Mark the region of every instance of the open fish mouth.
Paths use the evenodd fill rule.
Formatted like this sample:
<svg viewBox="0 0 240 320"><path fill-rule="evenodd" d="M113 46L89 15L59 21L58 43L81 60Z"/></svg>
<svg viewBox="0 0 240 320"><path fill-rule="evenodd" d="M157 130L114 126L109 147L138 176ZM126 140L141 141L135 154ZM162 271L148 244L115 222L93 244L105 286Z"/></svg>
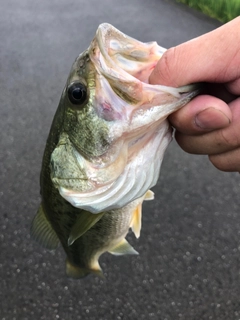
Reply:
<svg viewBox="0 0 240 320"><path fill-rule="evenodd" d="M100 151L98 156L88 158L73 141L70 134L62 133L57 146L51 155L51 178L53 183L59 190L60 195L74 206L95 213L123 207L132 201L143 196L147 191L157 183L164 153L172 137L172 132L167 119L168 115L177 110L199 93L199 85L190 85L179 88L174 88L158 85L152 85L148 83L149 75L166 49L161 47L155 42L143 43L125 35L110 25L105 23L99 26L95 37L85 53L95 69L94 88L91 99L91 115L94 114L99 124L103 123L109 144L105 151L101 154L101 145L94 141L94 133L88 144L94 144ZM72 70L81 64L83 60L82 55L76 60ZM75 72L71 71L68 82L71 82L71 75Z"/></svg>

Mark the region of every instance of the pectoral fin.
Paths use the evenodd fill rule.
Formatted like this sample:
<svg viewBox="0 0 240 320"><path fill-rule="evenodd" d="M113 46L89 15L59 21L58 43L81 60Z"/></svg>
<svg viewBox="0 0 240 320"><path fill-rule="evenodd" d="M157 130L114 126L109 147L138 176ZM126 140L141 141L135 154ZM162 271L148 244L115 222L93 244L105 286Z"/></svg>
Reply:
<svg viewBox="0 0 240 320"><path fill-rule="evenodd" d="M114 255L127 255L129 254L134 255L138 255L138 252L130 245L126 239L121 240L117 245L108 252Z"/></svg>
<svg viewBox="0 0 240 320"><path fill-rule="evenodd" d="M72 228L68 239L68 246L72 245L76 240L80 237L92 227L101 219L105 212L97 214L93 214L87 211L82 211L79 215L76 222Z"/></svg>
<svg viewBox="0 0 240 320"><path fill-rule="evenodd" d="M149 200L153 200L154 198L154 192L153 192L150 190L148 190L145 195L144 198L144 200L148 201Z"/></svg>
<svg viewBox="0 0 240 320"><path fill-rule="evenodd" d="M150 190L149 189L141 199L143 199L142 200L134 210L132 220L130 226L136 237L137 238L141 237L140 236L141 227L142 223L141 224L142 218L142 202L145 200L153 200L154 198L154 193Z"/></svg>
<svg viewBox="0 0 240 320"><path fill-rule="evenodd" d="M47 249L53 250L57 248L59 241L59 240L49 221L47 219L45 215L44 210L41 204L36 215L33 220L32 223L30 232L33 239L34 239L41 245Z"/></svg>
<svg viewBox="0 0 240 320"><path fill-rule="evenodd" d="M132 220L130 226L136 237L137 238L139 238L141 229L142 212L142 203L140 203L136 208L133 214Z"/></svg>

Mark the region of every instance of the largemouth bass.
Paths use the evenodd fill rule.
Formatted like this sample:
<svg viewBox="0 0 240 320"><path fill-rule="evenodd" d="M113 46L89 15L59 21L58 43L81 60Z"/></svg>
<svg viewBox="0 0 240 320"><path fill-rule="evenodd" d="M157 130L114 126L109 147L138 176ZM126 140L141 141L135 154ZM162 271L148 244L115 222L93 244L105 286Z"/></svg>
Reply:
<svg viewBox="0 0 240 320"><path fill-rule="evenodd" d="M102 274L98 260L101 254L107 251L114 254L138 254L125 239L130 227L139 238L141 226L141 207L143 201L153 199L153 194L149 189L156 184L165 150L172 138L172 132L166 117L184 105L198 93L198 88L194 85L176 88L148 84L148 77L165 50L155 42L143 43L125 35L109 24L104 23L100 25L88 49L78 56L72 67L49 133L43 158L40 181L42 202L31 228L32 236L46 248L55 249L60 241L67 255L66 273L71 277L79 278L91 273Z"/></svg>

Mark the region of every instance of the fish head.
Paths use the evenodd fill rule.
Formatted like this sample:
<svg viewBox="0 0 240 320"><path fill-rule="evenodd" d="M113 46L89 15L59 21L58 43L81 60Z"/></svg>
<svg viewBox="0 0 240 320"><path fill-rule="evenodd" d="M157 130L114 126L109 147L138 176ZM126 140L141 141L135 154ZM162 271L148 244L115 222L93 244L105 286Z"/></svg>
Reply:
<svg viewBox="0 0 240 320"><path fill-rule="evenodd" d="M149 188L156 184L164 152L172 137L172 132L166 117L184 105L198 93L198 88L194 85L177 88L148 84L149 76L166 49L162 48L155 42L144 43L127 36L109 24L104 23L100 25L88 49L77 58L73 65L60 101L59 108L63 114L60 128L58 143L51 155L51 178L54 185L58 188L61 195L74 206L96 213L106 210L119 208L144 195Z"/></svg>

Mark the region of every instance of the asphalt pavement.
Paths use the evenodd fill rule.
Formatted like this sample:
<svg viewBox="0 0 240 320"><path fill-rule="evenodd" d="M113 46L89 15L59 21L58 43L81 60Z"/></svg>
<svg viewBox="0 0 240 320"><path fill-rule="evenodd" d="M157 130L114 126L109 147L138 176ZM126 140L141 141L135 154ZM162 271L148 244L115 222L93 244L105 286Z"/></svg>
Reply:
<svg viewBox="0 0 240 320"><path fill-rule="evenodd" d="M228 320L240 319L240 254L239 173L221 173L211 165L206 157L185 154L173 141L166 154L158 184L154 189L156 200L144 203L142 232L139 241L129 234L129 241L141 255L137 256L116 257L109 254L101 256L100 263L104 271L105 279L92 276L79 280L68 279L65 274L65 255L61 247L54 252L46 250L30 239L29 230L31 221L40 203L39 188L39 177L42 155L51 122L69 71L73 61L78 54L87 48L99 24L103 22L109 22L125 33L142 41L156 40L161 46L170 47L212 30L220 25L220 23L171 0L124 0L120 1L112 0L99 1L95 0L43 0L39 1L21 0L0 1L0 124L1 128L0 149L0 299L0 320L52 320L56 319L119 320L134 319L187 320L199 319Z"/></svg>

